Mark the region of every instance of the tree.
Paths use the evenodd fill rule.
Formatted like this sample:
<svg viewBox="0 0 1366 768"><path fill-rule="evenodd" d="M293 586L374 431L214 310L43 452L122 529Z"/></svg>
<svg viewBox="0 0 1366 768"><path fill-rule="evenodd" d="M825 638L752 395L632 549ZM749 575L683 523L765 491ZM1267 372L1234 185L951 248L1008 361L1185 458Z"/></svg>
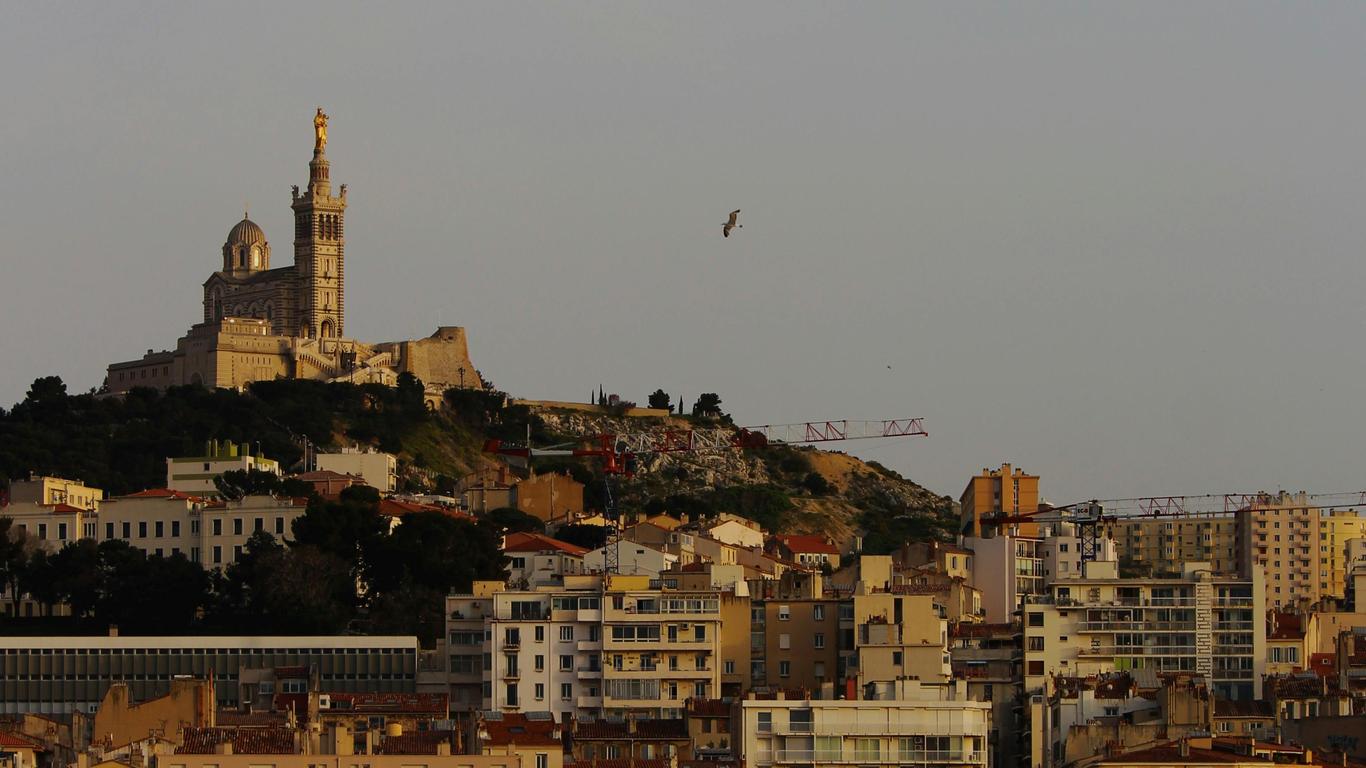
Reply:
<svg viewBox="0 0 1366 768"><path fill-rule="evenodd" d="M502 507L490 511L482 518L497 531L502 534L518 532L544 532L545 524L540 519L516 509L508 507Z"/></svg>
<svg viewBox="0 0 1366 768"><path fill-rule="evenodd" d="M802 487L811 493L816 496L822 496L828 494L831 488L830 484L824 476L819 473L813 471L806 474L802 482Z"/></svg>
<svg viewBox="0 0 1366 768"><path fill-rule="evenodd" d="M597 549L605 545L608 537L608 529L604 526L585 524L569 524L556 529L555 538L560 540L590 550Z"/></svg>
<svg viewBox="0 0 1366 768"><path fill-rule="evenodd" d="M75 542L69 542L51 558L55 589L63 601L69 604L75 617L83 617L93 611L98 601L103 579L98 546L93 539L82 539Z"/></svg>
<svg viewBox="0 0 1366 768"><path fill-rule="evenodd" d="M648 396L648 406L653 409L661 409L672 410L670 396L660 388Z"/></svg>
<svg viewBox="0 0 1366 768"><path fill-rule="evenodd" d="M332 555L347 565L356 580L367 584L372 570L370 566L383 544L388 528L388 521L379 514L379 495L376 489L365 486L353 486L343 490L337 502L328 502L316 497L311 500L304 514L295 519L292 525L295 546L311 546L323 553Z"/></svg>
<svg viewBox="0 0 1366 768"><path fill-rule="evenodd" d="M19 575L19 589L44 607L44 615L51 615L52 609L60 600L60 594L57 587L54 571L49 553L45 549L37 548L30 553Z"/></svg>
<svg viewBox="0 0 1366 768"><path fill-rule="evenodd" d="M231 470L213 478L214 484L220 495L228 499L237 500L249 495L269 495L281 493L282 487L282 479L274 473L252 468L247 470Z"/></svg>
<svg viewBox="0 0 1366 768"><path fill-rule="evenodd" d="M718 394L714 393L702 393L693 406L692 414L694 417L715 418L721 418L724 414L721 409L721 400Z"/></svg>
<svg viewBox="0 0 1366 768"><path fill-rule="evenodd" d="M0 589L8 591L15 606L14 614L18 615L17 606L21 594L20 579L26 563L27 557L25 550L26 534L22 531L13 528L13 518L0 516Z"/></svg>

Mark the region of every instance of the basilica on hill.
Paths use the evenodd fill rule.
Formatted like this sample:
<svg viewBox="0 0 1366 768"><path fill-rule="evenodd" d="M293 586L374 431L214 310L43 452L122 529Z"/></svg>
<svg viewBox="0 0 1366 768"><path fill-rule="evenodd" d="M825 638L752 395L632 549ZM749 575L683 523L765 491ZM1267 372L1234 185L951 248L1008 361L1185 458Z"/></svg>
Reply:
<svg viewBox="0 0 1366 768"><path fill-rule="evenodd" d="M469 357L465 329L445 326L426 339L369 344L345 336L345 217L348 189L343 183L333 195L326 149L328 116L319 108L314 119L314 147L306 190L293 187L294 253L293 265L271 268L272 248L263 230L246 216L231 228L222 247L221 269L212 273L203 285L203 319L180 338L174 350L149 351L139 360L110 364L103 390L114 395L142 386L160 389L177 385L240 388L254 381L289 378L394 384L399 373L412 372L434 393L452 387L479 387L484 384Z"/></svg>

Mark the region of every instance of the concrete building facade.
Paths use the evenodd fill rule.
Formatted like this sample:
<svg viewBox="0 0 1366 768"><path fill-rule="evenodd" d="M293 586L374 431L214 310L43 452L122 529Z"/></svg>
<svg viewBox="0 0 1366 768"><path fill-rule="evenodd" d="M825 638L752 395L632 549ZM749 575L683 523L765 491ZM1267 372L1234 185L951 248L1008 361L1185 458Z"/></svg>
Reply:
<svg viewBox="0 0 1366 768"><path fill-rule="evenodd" d="M330 471L345 475L360 477L366 484L384 493L391 493L397 488L397 460L395 455L372 449L356 447L344 447L340 451L315 454L316 469L322 471Z"/></svg>
<svg viewBox="0 0 1366 768"><path fill-rule="evenodd" d="M1040 478L1036 475L1029 475L1007 463L996 470L984 468L980 474L970 479L960 498L962 529L964 535L979 537L983 536L982 518L998 514L1013 515L1037 510L1039 499L1038 486ZM1033 536L1037 534L1037 526L1031 522L1019 525L1015 533L1022 536Z"/></svg>
<svg viewBox="0 0 1366 768"><path fill-rule="evenodd" d="M278 461L252 454L250 445L215 441L207 442L204 455L197 456L167 458L167 489L193 495L209 497L219 495L214 479L229 471L257 471L280 475L281 469Z"/></svg>
<svg viewBox="0 0 1366 768"><path fill-rule="evenodd" d="M85 485L82 481L41 475L31 475L25 480L11 480L8 495L9 504L66 505L89 511L96 510L100 501L104 498L103 490Z"/></svg>

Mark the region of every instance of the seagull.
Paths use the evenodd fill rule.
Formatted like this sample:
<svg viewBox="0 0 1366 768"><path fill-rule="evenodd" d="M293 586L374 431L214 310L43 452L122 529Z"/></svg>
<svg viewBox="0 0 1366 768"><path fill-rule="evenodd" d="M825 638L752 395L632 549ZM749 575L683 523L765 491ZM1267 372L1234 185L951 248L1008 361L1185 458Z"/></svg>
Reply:
<svg viewBox="0 0 1366 768"><path fill-rule="evenodd" d="M723 237L729 237L730 231L734 228L741 228L744 226L737 223L737 219L740 209L737 209L730 213L728 221L723 224Z"/></svg>

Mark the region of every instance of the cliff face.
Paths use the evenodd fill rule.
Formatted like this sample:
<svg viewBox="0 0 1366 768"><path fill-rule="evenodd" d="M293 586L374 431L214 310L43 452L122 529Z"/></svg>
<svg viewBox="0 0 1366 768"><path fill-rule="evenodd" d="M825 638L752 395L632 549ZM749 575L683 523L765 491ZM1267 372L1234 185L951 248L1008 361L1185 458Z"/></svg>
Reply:
<svg viewBox="0 0 1366 768"><path fill-rule="evenodd" d="M634 477L615 480L614 494L622 511L665 511L675 514L701 510L736 512L790 533L821 533L847 546L863 535L877 535L885 528L889 541L904 536L948 537L956 510L951 498L934 493L888 469L840 452L823 451L807 446L785 445L753 450L648 454L637 457ZM607 433L617 434L669 428L688 429L692 422L678 417L642 419L554 409L534 409L547 431L567 437ZM892 525L893 520L909 521Z"/></svg>

